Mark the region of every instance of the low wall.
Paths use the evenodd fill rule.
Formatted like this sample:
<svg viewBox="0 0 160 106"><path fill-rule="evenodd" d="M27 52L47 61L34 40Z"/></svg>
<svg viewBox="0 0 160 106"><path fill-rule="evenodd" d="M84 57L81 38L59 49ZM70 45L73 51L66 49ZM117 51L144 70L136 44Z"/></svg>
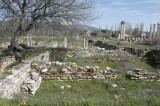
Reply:
<svg viewBox="0 0 160 106"><path fill-rule="evenodd" d="M22 64L20 68L16 67L12 69L12 75L7 76L5 79L1 80L0 81L0 97L5 98L11 98L15 95L14 94L20 91L20 87L22 83L26 80L29 74L30 70L30 64Z"/></svg>
<svg viewBox="0 0 160 106"><path fill-rule="evenodd" d="M115 50L119 49L119 47L113 44L111 44L105 43L101 41L97 41L95 45L100 47L101 48L105 48L107 50Z"/></svg>
<svg viewBox="0 0 160 106"><path fill-rule="evenodd" d="M90 40L87 42L92 43L96 46L97 46L101 48L105 48L107 50L119 50L120 49L117 45L105 43L102 41L97 41L95 44L95 41ZM123 50L124 51L132 55L138 55L136 56L141 57L145 55L147 51L145 51L143 50L130 47L124 47Z"/></svg>
<svg viewBox="0 0 160 106"><path fill-rule="evenodd" d="M97 66L93 67L86 66L85 68L81 67L76 67L78 66L74 63L66 63L55 62L47 64L43 63L40 63L42 64L36 63L32 64L32 71L35 72L39 73L41 77L45 80L51 80L68 81L76 81L74 80L80 81L84 80L99 79L114 79L118 76L117 75L116 71L108 67L104 68L106 69L101 69ZM61 66L62 66L60 70L56 70ZM57 69L55 68L58 67ZM52 70L47 70L50 69Z"/></svg>
<svg viewBox="0 0 160 106"><path fill-rule="evenodd" d="M128 70L127 75L130 79L137 80L141 80L139 79L146 80L153 80L160 81L160 74L159 74L155 72L149 72L145 70L139 69L137 69L133 71L129 71Z"/></svg>
<svg viewBox="0 0 160 106"><path fill-rule="evenodd" d="M136 56L140 57L144 56L147 51L142 50L134 48L128 47L124 47L123 51L125 51L133 55L138 55Z"/></svg>
<svg viewBox="0 0 160 106"><path fill-rule="evenodd" d="M20 88L22 84L26 81L29 76L29 72L31 71L31 62L35 60L46 61L50 60L49 59L49 52L45 52L47 53L44 53L38 56L31 59L27 60L23 63L19 64L18 66L14 67L11 69L12 75L7 76L5 79L0 80L0 97L3 98L12 98L14 95L15 94L19 92L20 92Z"/></svg>

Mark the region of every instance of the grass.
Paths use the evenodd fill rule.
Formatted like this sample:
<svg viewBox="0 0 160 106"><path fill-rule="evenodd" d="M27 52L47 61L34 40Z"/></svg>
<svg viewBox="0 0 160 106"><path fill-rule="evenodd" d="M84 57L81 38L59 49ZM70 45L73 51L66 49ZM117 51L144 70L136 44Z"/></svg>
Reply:
<svg viewBox="0 0 160 106"><path fill-rule="evenodd" d="M50 42L55 41L62 42L63 40L63 38L55 37L48 36L40 35L34 36L36 35L32 35L32 41L37 41L38 42L42 41L50 43ZM25 41L27 41L27 36L21 36L20 38L24 40ZM30 39L30 38L29 37L29 39Z"/></svg>
<svg viewBox="0 0 160 106"><path fill-rule="evenodd" d="M124 77L120 76L115 80L97 80L78 82L66 82L50 81L46 81L42 82L41 86L37 91L35 96L31 96L23 94L19 94L15 99L11 100L1 100L0 104L3 105L3 102L6 101L6 105L7 104L17 105L25 102L27 105L31 105L44 106L52 105L59 106L57 105L70 106L78 105L87 106L93 105L100 106L104 106L108 105L113 106L117 106L115 105L122 106L139 105L139 106L143 105L147 106L147 105L151 106L152 105L160 105L160 90L159 92L160 83L158 82L137 81L130 80ZM73 87L71 88L66 88L63 90L58 88L63 85L63 86L67 85L71 85ZM118 85L118 87L114 88L111 85L115 83L119 84ZM58 87L55 87L54 84L58 84ZM120 89L125 87L125 90ZM116 95L120 96L118 97L114 96Z"/></svg>
<svg viewBox="0 0 160 106"><path fill-rule="evenodd" d="M30 50L25 52L24 55L25 59L28 59L38 55L47 51L47 49L43 47L41 48L34 48L34 49L30 51Z"/></svg>
<svg viewBox="0 0 160 106"><path fill-rule="evenodd" d="M155 49L155 47L147 45L141 45L134 43L127 42L123 40L111 39L107 40L104 40L105 43L114 44L120 47L124 47L125 46L139 49L144 50L148 48L149 49Z"/></svg>

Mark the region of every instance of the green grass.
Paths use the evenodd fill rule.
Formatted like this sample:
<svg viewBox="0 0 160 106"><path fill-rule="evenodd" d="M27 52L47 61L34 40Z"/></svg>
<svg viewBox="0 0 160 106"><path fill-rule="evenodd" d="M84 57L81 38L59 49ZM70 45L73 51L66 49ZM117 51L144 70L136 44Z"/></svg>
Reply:
<svg viewBox="0 0 160 106"><path fill-rule="evenodd" d="M32 35L32 41L38 41L36 42L44 41L49 43L53 41L56 41L61 42L65 39L58 37L47 36L41 35L36 35L38 36ZM19 37L25 41L27 41L27 36L21 36L22 37Z"/></svg>
<svg viewBox="0 0 160 106"><path fill-rule="evenodd" d="M114 44L120 47L126 47L124 46L129 47L130 47L139 49L144 50L148 48L149 49L155 49L155 47L153 46L146 45L142 45L134 43L127 42L124 40L110 39L108 40L104 40L104 42L110 44Z"/></svg>
<svg viewBox="0 0 160 106"><path fill-rule="evenodd" d="M26 51L24 54L25 59L28 59L38 55L47 51L47 49L45 48L36 48L32 51Z"/></svg>
<svg viewBox="0 0 160 106"><path fill-rule="evenodd" d="M10 104L15 105L21 104L21 101L25 101L27 105L34 105L41 106L56 105L54 106L63 105L71 106L75 105L80 106L78 105L87 106L93 105L100 106L107 106L105 105L114 106L118 105L121 106L139 105L138 106L144 105L142 106L160 105L160 90L159 92L160 83L158 82L137 81L130 80L124 77L120 76L115 80L106 80L108 81L102 80L83 81L81 82L66 82L50 81L46 81L42 82L41 86L37 91L35 96L31 96L23 94L19 94L16 99L10 100L1 100L0 104L3 105L3 102L6 101L6 104ZM66 85L70 85L73 87L71 88L66 88L63 90L58 88L62 85L64 86ZM118 83L119 86L117 88L113 88L111 85L114 83ZM53 86L53 84L58 84L58 87ZM119 98L116 98L115 95L119 95ZM121 90L121 88L125 88L125 90Z"/></svg>

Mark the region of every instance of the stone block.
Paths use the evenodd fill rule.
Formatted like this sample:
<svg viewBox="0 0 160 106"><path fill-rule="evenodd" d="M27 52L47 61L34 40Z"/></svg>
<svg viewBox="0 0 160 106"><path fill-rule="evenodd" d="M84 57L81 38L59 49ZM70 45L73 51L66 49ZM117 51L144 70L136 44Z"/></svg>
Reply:
<svg viewBox="0 0 160 106"><path fill-rule="evenodd" d="M37 81L39 80L39 74L34 72L34 74L33 72L32 72L31 76L32 74L31 79Z"/></svg>
<svg viewBox="0 0 160 106"><path fill-rule="evenodd" d="M68 78L66 77L61 77L62 80L68 80Z"/></svg>
<svg viewBox="0 0 160 106"><path fill-rule="evenodd" d="M50 77L51 80L57 80L57 77Z"/></svg>
<svg viewBox="0 0 160 106"><path fill-rule="evenodd" d="M93 68L89 68L88 71L88 72L95 73L96 72L96 68L94 66Z"/></svg>
<svg viewBox="0 0 160 106"><path fill-rule="evenodd" d="M50 80L50 76L48 75L46 76L45 77L46 80Z"/></svg>
<svg viewBox="0 0 160 106"><path fill-rule="evenodd" d="M85 79L77 79L77 81L83 81Z"/></svg>

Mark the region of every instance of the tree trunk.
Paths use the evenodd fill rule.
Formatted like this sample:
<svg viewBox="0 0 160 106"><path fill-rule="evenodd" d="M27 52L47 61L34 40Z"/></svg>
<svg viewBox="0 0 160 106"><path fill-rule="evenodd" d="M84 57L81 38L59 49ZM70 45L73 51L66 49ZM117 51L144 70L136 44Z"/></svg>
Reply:
<svg viewBox="0 0 160 106"><path fill-rule="evenodd" d="M14 47L18 44L19 37L21 36L22 32L19 30L17 30L12 37L10 44L9 49L12 51Z"/></svg>

